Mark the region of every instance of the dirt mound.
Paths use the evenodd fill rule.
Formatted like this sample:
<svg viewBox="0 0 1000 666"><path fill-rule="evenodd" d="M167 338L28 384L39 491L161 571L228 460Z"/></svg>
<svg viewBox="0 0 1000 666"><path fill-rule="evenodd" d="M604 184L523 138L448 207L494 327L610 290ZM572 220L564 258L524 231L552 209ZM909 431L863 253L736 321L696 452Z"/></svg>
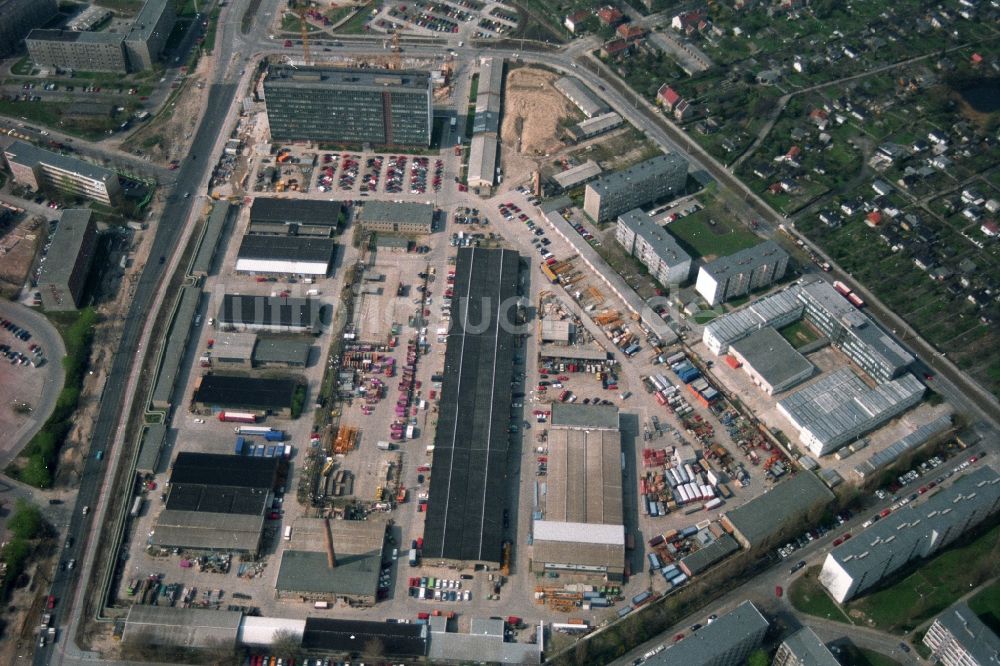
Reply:
<svg viewBox="0 0 1000 666"><path fill-rule="evenodd" d="M574 111L567 99L553 87L553 82L558 78L555 74L533 68L518 68L510 72L507 78L504 102L504 118L501 129L501 141L521 154L542 155L559 150L563 145L559 138L561 121L573 115Z"/></svg>

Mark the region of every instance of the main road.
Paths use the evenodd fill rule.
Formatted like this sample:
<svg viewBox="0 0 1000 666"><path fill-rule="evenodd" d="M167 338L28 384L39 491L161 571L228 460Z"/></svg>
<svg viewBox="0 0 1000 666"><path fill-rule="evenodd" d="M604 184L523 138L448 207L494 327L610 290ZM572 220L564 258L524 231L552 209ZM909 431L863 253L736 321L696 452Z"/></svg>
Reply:
<svg viewBox="0 0 1000 666"><path fill-rule="evenodd" d="M231 65L246 39L259 39L266 26L259 21L246 37L239 33L240 20L250 4L249 0L238 0L223 9L218 28L216 71L209 88L207 101L187 157L175 173L176 177L158 220L149 260L137 281L133 298L122 326L121 337L114 350L91 441L90 451L104 450L113 453L123 419L123 405L131 403L125 390L139 378L144 352L140 343L150 317L157 316L151 309L169 269L175 263L171 260L185 229L199 188L208 178L213 165L212 154L233 106L241 72ZM99 584L104 571L94 552L103 526L98 520L106 507L97 506L98 498L107 497L114 467L111 454L100 459L87 455L75 506L69 519L64 559L75 558L82 564L73 570L58 569L48 593L56 598L55 619L60 634L57 643L35 650L34 664L92 663L97 656L80 651L76 644L76 635L83 613L86 584ZM258 11L274 13L279 0L265 0ZM94 507L94 511L83 514L83 507ZM100 555L115 557L114 552Z"/></svg>

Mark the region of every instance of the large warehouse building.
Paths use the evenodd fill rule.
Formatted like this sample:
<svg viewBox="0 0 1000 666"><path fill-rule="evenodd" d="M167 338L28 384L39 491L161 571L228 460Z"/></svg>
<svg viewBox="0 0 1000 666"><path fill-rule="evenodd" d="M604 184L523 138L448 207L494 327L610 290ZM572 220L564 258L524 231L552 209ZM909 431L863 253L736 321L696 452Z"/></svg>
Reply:
<svg viewBox="0 0 1000 666"><path fill-rule="evenodd" d="M689 163L680 155L672 153L655 157L623 170L604 175L586 186L585 191L584 211L595 221L602 222L613 219L625 212L661 199L679 195L685 191Z"/></svg>
<svg viewBox="0 0 1000 666"><path fill-rule="evenodd" d="M542 518L534 520L531 570L536 573L565 572L601 577L611 581L623 580L625 560L625 540L622 503L621 437L618 409L613 406L597 406L556 403L552 407L552 419L548 439L548 462L547 491L540 501Z"/></svg>
<svg viewBox="0 0 1000 666"><path fill-rule="evenodd" d="M59 225L52 237L47 263L42 265L37 282L43 306L48 311L74 310L79 307L97 246L97 230L89 209L68 209L63 212Z"/></svg>
<svg viewBox="0 0 1000 666"><path fill-rule="evenodd" d="M433 116L431 78L427 72L378 69L361 69L280 65L270 67L263 86L272 141L310 141L354 144L369 143L379 146L430 146Z"/></svg>
<svg viewBox="0 0 1000 666"><path fill-rule="evenodd" d="M320 330L320 303L314 299L304 298L290 298L226 294L218 312L217 323L219 328L240 331L256 331L318 334Z"/></svg>
<svg viewBox="0 0 1000 666"><path fill-rule="evenodd" d="M833 549L826 557L819 579L833 598L841 604L859 595L913 561L931 556L1000 510L1000 475L990 467L984 466L959 478L924 501L912 502L896 510L854 538Z"/></svg>
<svg viewBox="0 0 1000 666"><path fill-rule="evenodd" d="M815 455L826 455L864 434L871 431L920 402L926 388L911 373L871 388L847 367L838 369L780 400L777 404L778 412L787 418L799 432L799 441Z"/></svg>
<svg viewBox="0 0 1000 666"><path fill-rule="evenodd" d="M284 379L253 377L236 375L206 374L200 380L195 389L192 400L193 409L201 413L213 413L227 409L252 412L258 415L273 415L290 418L295 394L300 385L296 379Z"/></svg>
<svg viewBox="0 0 1000 666"><path fill-rule="evenodd" d="M351 605L372 606L376 601L387 527L385 522L375 519L363 521L350 521L300 517L294 523L290 540L283 552L275 586L279 598L334 602L341 601Z"/></svg>
<svg viewBox="0 0 1000 666"><path fill-rule="evenodd" d="M289 275L315 277L326 277L330 271L337 244L332 239L300 236L281 236L277 237L252 234L244 236L237 255L236 272L263 275Z"/></svg>
<svg viewBox="0 0 1000 666"><path fill-rule="evenodd" d="M254 199L250 213L250 225L247 233L255 234L330 237L346 219L340 201L331 201L259 197Z"/></svg>
<svg viewBox="0 0 1000 666"><path fill-rule="evenodd" d="M520 257L516 252L500 249L461 248L457 256L454 298L468 303L467 310L453 320L446 347L443 384L433 452L434 473L431 477L422 556L430 564L442 561L460 566L482 563L496 565L501 561L502 539L502 515L506 502L507 480L508 427L511 405L512 362L517 342L513 329L515 313L511 306L518 293Z"/></svg>
<svg viewBox="0 0 1000 666"><path fill-rule="evenodd" d="M722 516L722 524L744 548L759 552L770 549L796 531L800 531L802 525L811 519L818 519L826 508L834 499L834 494L824 483L811 472L801 471L790 478L776 484L767 492L738 507L726 511Z"/></svg>
<svg viewBox="0 0 1000 666"><path fill-rule="evenodd" d="M814 367L804 356L794 349L788 341L772 327L761 329L747 337L734 343L730 349L731 353L740 363L755 384L771 395L785 391L806 380L813 374Z"/></svg>
<svg viewBox="0 0 1000 666"><path fill-rule="evenodd" d="M797 296L802 287L796 283L784 290L753 301L743 308L715 319L705 326L703 334L703 343L716 355L726 354L732 344L765 327L781 328L802 318L804 310L804 306Z"/></svg>
<svg viewBox="0 0 1000 666"><path fill-rule="evenodd" d="M780 280L786 272L789 256L784 250L773 241L768 240L753 247L739 251L731 255L718 258L701 267L696 282L696 290L711 307L732 299L745 295L754 290L768 286Z"/></svg>
<svg viewBox="0 0 1000 666"><path fill-rule="evenodd" d="M357 216L357 224L366 231L408 234L428 234L433 230L434 210L433 205L413 202L390 202L373 200L366 202Z"/></svg>
<svg viewBox="0 0 1000 666"><path fill-rule="evenodd" d="M266 512L270 510L273 494L278 478L279 459L186 452L177 455L171 472L166 505L157 518L149 542L156 546L207 551L228 551L257 553L260 546Z"/></svg>

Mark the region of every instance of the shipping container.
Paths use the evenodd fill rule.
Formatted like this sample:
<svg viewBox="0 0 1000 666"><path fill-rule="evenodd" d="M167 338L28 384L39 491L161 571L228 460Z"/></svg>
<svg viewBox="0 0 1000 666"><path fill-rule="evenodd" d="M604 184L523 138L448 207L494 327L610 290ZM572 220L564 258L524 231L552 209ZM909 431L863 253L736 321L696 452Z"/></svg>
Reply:
<svg viewBox="0 0 1000 666"><path fill-rule="evenodd" d="M392 444L387 441L378 441L376 447L380 450L385 450L387 451L392 449Z"/></svg>
<svg viewBox="0 0 1000 666"><path fill-rule="evenodd" d="M144 499L143 501L142 496L137 496L134 501L130 514L132 518L138 517L141 511Z"/></svg>
<svg viewBox="0 0 1000 666"><path fill-rule="evenodd" d="M235 441L234 452L235 455L242 455L244 449L245 439L241 436L237 436Z"/></svg>
<svg viewBox="0 0 1000 666"><path fill-rule="evenodd" d="M707 502L704 506L706 511L710 511L719 507L723 505L723 501L719 498L715 498Z"/></svg>
<svg viewBox="0 0 1000 666"><path fill-rule="evenodd" d="M265 440L273 442L280 442L284 441L285 437L284 431L278 430L271 430L265 434Z"/></svg>
<svg viewBox="0 0 1000 666"><path fill-rule="evenodd" d="M418 566L418 554L417 549L411 548L409 551L409 566L414 567Z"/></svg>
<svg viewBox="0 0 1000 666"><path fill-rule="evenodd" d="M233 428L236 434L249 435L265 435L275 429L265 426L237 426Z"/></svg>
<svg viewBox="0 0 1000 666"><path fill-rule="evenodd" d="M221 411L218 415L218 420L224 422L256 423L257 418L256 414L251 413L225 411Z"/></svg>
<svg viewBox="0 0 1000 666"><path fill-rule="evenodd" d="M318 601L314 603L314 608L317 609L328 609L331 607L330 606L329 602L323 601Z"/></svg>
<svg viewBox="0 0 1000 666"><path fill-rule="evenodd" d="M293 526L289 525L285 527L284 532L284 538L287 542L291 540L292 531L292 527Z"/></svg>
<svg viewBox="0 0 1000 666"><path fill-rule="evenodd" d="M651 592L647 590L634 596L632 599L632 603L634 606L638 606L648 601L652 597Z"/></svg>
<svg viewBox="0 0 1000 666"><path fill-rule="evenodd" d="M649 561L651 568L656 569L660 569L662 565L656 553L648 553L647 557Z"/></svg>

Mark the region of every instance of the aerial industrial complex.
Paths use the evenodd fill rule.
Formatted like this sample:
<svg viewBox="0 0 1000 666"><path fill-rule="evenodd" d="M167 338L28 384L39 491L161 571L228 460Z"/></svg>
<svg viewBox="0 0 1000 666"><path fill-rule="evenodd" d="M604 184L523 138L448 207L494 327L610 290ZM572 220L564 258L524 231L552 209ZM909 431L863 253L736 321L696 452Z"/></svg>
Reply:
<svg viewBox="0 0 1000 666"><path fill-rule="evenodd" d="M995 242L1000 198L986 127L996 113L965 100L946 113L941 82L978 81L999 65L987 47L997 7L964 1L911 18L901 6L740 3L741 26L717 7L613 0L591 9L572 3L258 3L236 0L204 6L153 0L95 6L0 0L0 51L7 51L0 184L0 286L4 293L0 385L10 442L4 473L39 488L0 519L5 597L0 654L48 664L94 660L249 664L436 663L831 666L874 651L908 666L921 654L950 666L992 662L999 647L983 608L989 562L950 562L989 549L1000 510L995 394L968 349L994 359ZM904 577L935 567L948 575L917 575L926 604L895 604L892 623L877 616ZM789 55L793 27L818 17L837 40ZM856 70L872 51L888 52L894 71L872 80ZM45 538L23 536L26 507L42 498ZM858 626L807 616L823 604L840 604ZM955 44L931 55L911 48L946 33ZM870 283L874 259L898 293ZM938 110L931 128L911 100ZM832 171L856 175L830 186ZM896 86L887 100L874 81Z"/></svg>

